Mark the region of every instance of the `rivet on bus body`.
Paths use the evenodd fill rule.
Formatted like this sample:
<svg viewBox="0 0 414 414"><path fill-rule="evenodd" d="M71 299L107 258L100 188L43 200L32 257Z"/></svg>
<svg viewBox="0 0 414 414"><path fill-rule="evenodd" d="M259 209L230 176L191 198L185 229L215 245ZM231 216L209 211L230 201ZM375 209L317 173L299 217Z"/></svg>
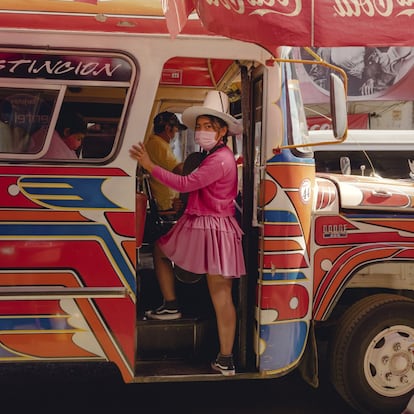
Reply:
<svg viewBox="0 0 414 414"><path fill-rule="evenodd" d="M12 196L16 196L20 193L20 189L19 189L18 185L13 184L8 187L8 193Z"/></svg>

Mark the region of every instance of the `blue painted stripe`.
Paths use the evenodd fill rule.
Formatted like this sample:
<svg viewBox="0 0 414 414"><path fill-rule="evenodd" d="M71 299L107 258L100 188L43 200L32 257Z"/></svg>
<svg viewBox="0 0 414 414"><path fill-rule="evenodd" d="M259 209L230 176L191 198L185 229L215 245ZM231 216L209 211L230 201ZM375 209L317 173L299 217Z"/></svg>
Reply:
<svg viewBox="0 0 414 414"><path fill-rule="evenodd" d="M120 207L107 198L102 191L102 186L106 178L91 178L79 177L75 178L65 177L25 177L19 180L19 184L26 193L28 197L48 205L56 207L83 209L91 208L96 209L119 209Z"/></svg>
<svg viewBox="0 0 414 414"><path fill-rule="evenodd" d="M277 164L281 163L285 164L289 163L290 164L297 164L312 165L315 163L313 158L310 153L303 153L303 157L299 157L295 155L292 151L288 149L284 149L279 153L270 158L267 162L269 164Z"/></svg>
<svg viewBox="0 0 414 414"><path fill-rule="evenodd" d="M38 316L34 317L15 318L13 317L0 319L0 331L15 330L50 330L75 329L68 325L65 318L51 318L45 317L40 318Z"/></svg>
<svg viewBox="0 0 414 414"><path fill-rule="evenodd" d="M303 272L278 272L274 273L270 272L263 272L262 277L262 279L266 281L283 280L305 280L306 278Z"/></svg>
<svg viewBox="0 0 414 414"><path fill-rule="evenodd" d="M297 223L297 218L292 212L284 210L265 210L264 215L265 222L271 222L290 223Z"/></svg>

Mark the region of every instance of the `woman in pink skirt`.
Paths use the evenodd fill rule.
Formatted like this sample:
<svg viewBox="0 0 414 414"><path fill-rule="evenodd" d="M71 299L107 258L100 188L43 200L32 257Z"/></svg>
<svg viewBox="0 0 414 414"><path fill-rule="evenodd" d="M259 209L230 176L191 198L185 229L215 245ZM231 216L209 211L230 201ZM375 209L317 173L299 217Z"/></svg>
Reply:
<svg viewBox="0 0 414 414"><path fill-rule="evenodd" d="M227 113L228 99L224 93L215 91L208 94L203 105L187 108L183 114L183 123L195 130L195 141L207 154L197 169L187 176L177 175L161 168L151 161L142 143L133 146L129 152L151 175L162 183L181 193L189 193L187 205L184 213L173 228L158 240L154 248L154 267L164 300L163 304L157 309L145 312L148 318L166 320L181 318L176 295L172 261L181 268L196 274L207 274L207 284L216 315L220 347L220 351L212 367L224 375L235 375L235 369L232 355L236 326L236 313L232 298L232 279L246 274L242 246L242 232L234 216L235 212L234 200L237 195L237 168L233 153L225 144L228 134L240 134L243 129L236 119Z"/></svg>

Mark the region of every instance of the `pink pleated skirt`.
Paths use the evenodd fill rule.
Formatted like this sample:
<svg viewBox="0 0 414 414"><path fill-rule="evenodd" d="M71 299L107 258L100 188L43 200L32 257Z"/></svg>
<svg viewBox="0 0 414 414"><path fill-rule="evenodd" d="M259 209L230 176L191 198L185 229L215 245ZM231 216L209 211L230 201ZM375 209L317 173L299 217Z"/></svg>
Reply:
<svg viewBox="0 0 414 414"><path fill-rule="evenodd" d="M168 258L183 269L196 274L216 274L231 278L238 278L246 273L242 247L242 231L234 217L224 217L200 216L183 214L170 231L158 240L159 247Z"/></svg>

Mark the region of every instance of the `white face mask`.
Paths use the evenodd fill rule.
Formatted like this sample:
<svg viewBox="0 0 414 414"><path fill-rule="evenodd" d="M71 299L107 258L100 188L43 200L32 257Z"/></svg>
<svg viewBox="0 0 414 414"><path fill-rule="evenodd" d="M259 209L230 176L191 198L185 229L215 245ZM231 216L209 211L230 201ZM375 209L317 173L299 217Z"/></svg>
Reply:
<svg viewBox="0 0 414 414"><path fill-rule="evenodd" d="M216 132L210 131L197 131L195 132L195 136L194 138L196 143L202 148L207 151L210 151L217 143L216 136L217 136Z"/></svg>

